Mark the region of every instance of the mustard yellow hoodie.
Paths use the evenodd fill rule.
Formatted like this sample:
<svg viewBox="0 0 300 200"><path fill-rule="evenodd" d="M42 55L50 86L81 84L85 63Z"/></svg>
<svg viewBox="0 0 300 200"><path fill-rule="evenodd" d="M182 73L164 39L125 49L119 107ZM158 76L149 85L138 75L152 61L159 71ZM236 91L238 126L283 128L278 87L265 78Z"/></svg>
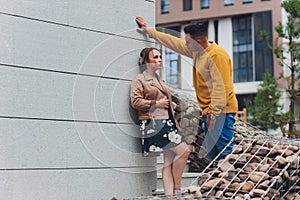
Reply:
<svg viewBox="0 0 300 200"><path fill-rule="evenodd" d="M232 65L230 57L225 50L214 42L210 40L210 45L203 51L191 51L187 48L185 40L183 40L172 35L160 32L153 29L148 29L149 36L164 46L178 53L193 59L193 81L199 107L202 109L202 115L213 114L218 115L222 113L236 113L238 110L237 100L235 95L233 82L232 79Z"/></svg>

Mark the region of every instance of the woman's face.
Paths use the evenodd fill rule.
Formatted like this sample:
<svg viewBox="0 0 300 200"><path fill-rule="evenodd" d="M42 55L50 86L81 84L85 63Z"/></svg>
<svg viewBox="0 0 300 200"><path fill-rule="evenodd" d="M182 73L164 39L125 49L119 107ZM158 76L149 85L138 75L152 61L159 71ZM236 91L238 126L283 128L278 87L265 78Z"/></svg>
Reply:
<svg viewBox="0 0 300 200"><path fill-rule="evenodd" d="M162 65L162 58L161 54L158 50L154 49L150 52L149 53L149 60L150 61L146 62L147 66L153 68L151 69L156 70L161 69Z"/></svg>

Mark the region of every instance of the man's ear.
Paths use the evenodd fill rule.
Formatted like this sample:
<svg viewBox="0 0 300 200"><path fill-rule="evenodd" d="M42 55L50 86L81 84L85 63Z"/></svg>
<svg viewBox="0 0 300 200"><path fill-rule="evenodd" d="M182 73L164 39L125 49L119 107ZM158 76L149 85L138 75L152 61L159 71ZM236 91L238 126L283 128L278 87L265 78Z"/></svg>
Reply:
<svg viewBox="0 0 300 200"><path fill-rule="evenodd" d="M201 45L203 43L201 39L196 39L196 42Z"/></svg>

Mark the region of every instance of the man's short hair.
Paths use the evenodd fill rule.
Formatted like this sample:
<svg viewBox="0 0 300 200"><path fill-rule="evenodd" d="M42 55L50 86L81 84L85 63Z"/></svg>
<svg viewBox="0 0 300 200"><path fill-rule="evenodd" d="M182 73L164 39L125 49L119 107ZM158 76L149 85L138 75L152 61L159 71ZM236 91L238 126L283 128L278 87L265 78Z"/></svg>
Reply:
<svg viewBox="0 0 300 200"><path fill-rule="evenodd" d="M191 36L191 38L195 39L200 36L206 36L207 38L208 34L208 22L206 21L204 22L198 22L192 23L184 27L184 30L185 34L190 34Z"/></svg>

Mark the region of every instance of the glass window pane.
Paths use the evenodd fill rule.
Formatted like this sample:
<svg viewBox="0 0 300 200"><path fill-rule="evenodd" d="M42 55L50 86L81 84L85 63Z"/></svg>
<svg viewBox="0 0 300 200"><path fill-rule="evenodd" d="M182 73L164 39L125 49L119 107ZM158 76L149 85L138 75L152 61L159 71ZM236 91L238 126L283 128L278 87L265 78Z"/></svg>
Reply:
<svg viewBox="0 0 300 200"><path fill-rule="evenodd" d="M224 4L225 6L228 5L234 5L234 0L224 0Z"/></svg>
<svg viewBox="0 0 300 200"><path fill-rule="evenodd" d="M192 0L183 0L183 10L185 11L192 10Z"/></svg>
<svg viewBox="0 0 300 200"><path fill-rule="evenodd" d="M253 59L252 61L253 56L252 33L252 28L247 24L251 24L251 15L244 15L242 16L233 17L232 19L233 31L233 58L234 78L234 82L246 82L253 81Z"/></svg>
<svg viewBox="0 0 300 200"><path fill-rule="evenodd" d="M164 14L169 13L170 4L169 0L161 0L161 14Z"/></svg>
<svg viewBox="0 0 300 200"><path fill-rule="evenodd" d="M179 78L179 55L175 52L167 48L166 47L164 52L163 52L165 60L164 61L164 67L166 79L167 84L168 84L176 88L179 87L180 87ZM176 26L172 27L169 27L163 30L164 32L172 35L178 37L180 37L180 26Z"/></svg>
<svg viewBox="0 0 300 200"><path fill-rule="evenodd" d="M209 8L209 0L200 0L201 2L200 1L200 6L202 9L205 8Z"/></svg>

